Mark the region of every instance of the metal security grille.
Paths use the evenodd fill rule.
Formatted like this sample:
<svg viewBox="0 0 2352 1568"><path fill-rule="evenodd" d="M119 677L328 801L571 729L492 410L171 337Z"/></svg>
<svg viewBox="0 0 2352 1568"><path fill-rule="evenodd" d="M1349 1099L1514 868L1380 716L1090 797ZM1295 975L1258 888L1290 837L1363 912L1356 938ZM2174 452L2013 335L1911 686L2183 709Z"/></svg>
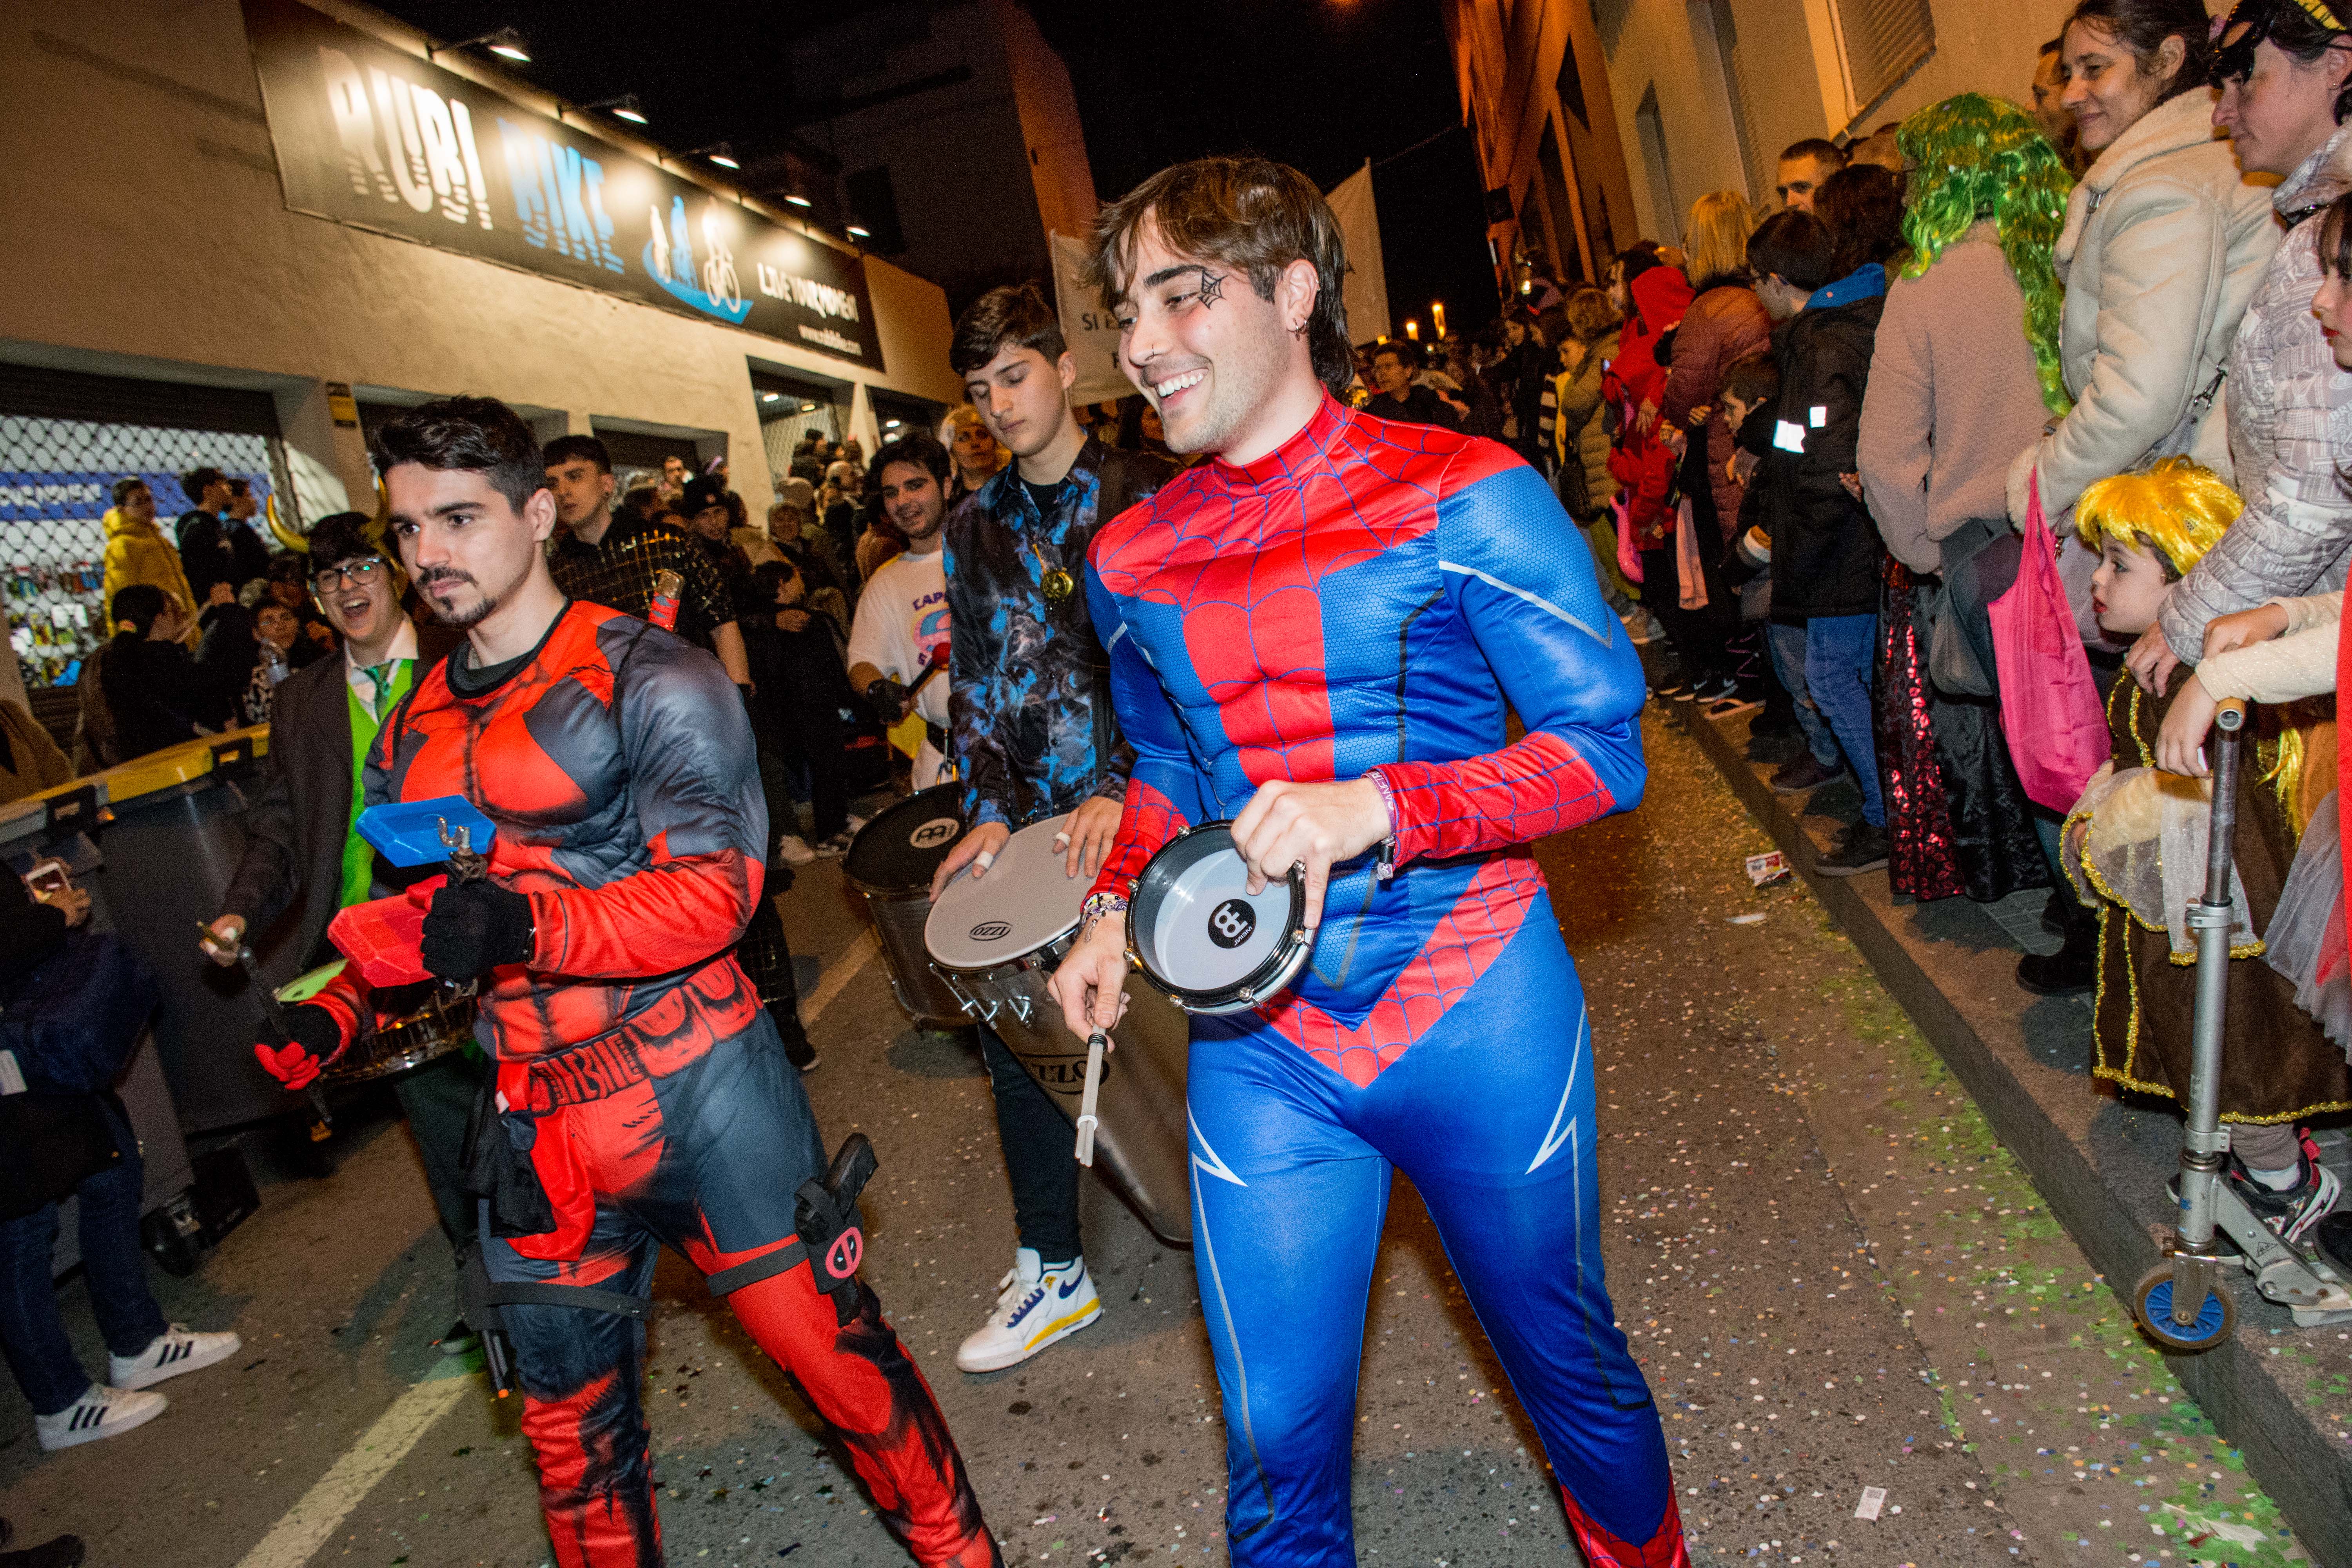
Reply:
<svg viewBox="0 0 2352 1568"><path fill-rule="evenodd" d="M106 541L103 521L116 480L132 475L147 482L155 498L157 520L168 537L174 519L193 505L181 488L180 474L207 465L247 481L266 510L269 498L289 496L280 443L269 437L115 422L0 414L0 584L5 584L10 642L28 689L67 685L108 635L101 596ZM302 526L287 507L279 514L290 527ZM253 520L261 528L266 511Z"/></svg>

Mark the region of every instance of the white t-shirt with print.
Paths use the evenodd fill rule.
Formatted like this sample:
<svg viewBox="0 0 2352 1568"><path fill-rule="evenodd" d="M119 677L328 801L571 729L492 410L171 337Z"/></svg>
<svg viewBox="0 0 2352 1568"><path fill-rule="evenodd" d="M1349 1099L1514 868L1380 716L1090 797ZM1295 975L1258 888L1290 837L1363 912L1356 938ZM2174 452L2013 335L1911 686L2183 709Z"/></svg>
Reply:
<svg viewBox="0 0 2352 1568"><path fill-rule="evenodd" d="M890 679L910 686L927 667L933 649L949 643L950 616L945 594L944 551L918 555L903 552L877 569L860 594L847 651L849 665L869 664ZM929 722L945 728L949 721L950 679L943 669L917 696L917 711ZM913 786L922 790L939 782L946 768L946 758L927 741L913 765Z"/></svg>

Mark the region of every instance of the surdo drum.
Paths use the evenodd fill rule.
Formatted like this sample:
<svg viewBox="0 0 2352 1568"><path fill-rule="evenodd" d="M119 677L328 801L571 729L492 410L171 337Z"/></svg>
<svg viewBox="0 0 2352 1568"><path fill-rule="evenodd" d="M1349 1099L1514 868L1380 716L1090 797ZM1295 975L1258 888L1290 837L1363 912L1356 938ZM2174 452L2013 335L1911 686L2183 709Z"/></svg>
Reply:
<svg viewBox="0 0 2352 1568"><path fill-rule="evenodd" d="M1298 867L1254 895L1247 891L1248 868L1233 841L1229 822L1218 821L1182 830L1154 856L1131 885L1128 921L1128 956L1148 983L1183 1012L1216 1015L1247 1010L1279 994L1296 980L1312 951L1312 939L1305 925L1305 876Z"/></svg>
<svg viewBox="0 0 2352 1568"><path fill-rule="evenodd" d="M1088 1056L1087 1043L1070 1034L1045 985L1074 942L1089 879L1066 874L1066 852L1054 845L1068 818L1058 816L1014 833L983 876L962 871L942 890L927 921L924 939L938 979L956 994L966 1016L987 1024L1074 1123L1079 1116ZM1129 1015L1110 1034L1117 1047L1106 1058L1098 1094L1095 1167L1161 1241L1172 1246L1190 1246L1191 1226L1184 1094L1188 1030L1183 1017L1153 993L1130 991Z"/></svg>
<svg viewBox="0 0 2352 1568"><path fill-rule="evenodd" d="M961 999L933 973L924 942L931 879L966 827L960 784L950 784L917 793L879 813L858 832L843 864L843 876L866 900L876 928L880 951L899 1005L917 1021L951 1027L962 1023L965 1016Z"/></svg>

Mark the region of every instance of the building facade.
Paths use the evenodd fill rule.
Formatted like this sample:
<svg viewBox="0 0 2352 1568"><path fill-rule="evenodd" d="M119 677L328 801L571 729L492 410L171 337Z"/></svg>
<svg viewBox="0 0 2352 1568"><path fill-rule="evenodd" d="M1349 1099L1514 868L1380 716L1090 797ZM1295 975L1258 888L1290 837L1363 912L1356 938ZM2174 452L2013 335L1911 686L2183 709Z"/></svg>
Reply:
<svg viewBox="0 0 2352 1568"><path fill-rule="evenodd" d="M542 434L596 433L626 462L727 458L734 488L762 515L792 437L811 424L866 441L932 416L960 395L946 358L949 316L939 287L809 229L787 208L763 208L646 145L562 120L557 102L464 55L428 58L423 37L365 6L290 0L20 0L0 9L0 93L42 111L16 117L0 187L19 241L0 251L0 567L15 659L0 659L0 695L59 686L104 629L96 578L108 487L124 473L148 478L166 524L184 504L176 475L202 464L247 477L290 528L345 508L373 509L366 430L393 408L458 392L497 395L520 408Z"/></svg>
<svg viewBox="0 0 2352 1568"><path fill-rule="evenodd" d="M1518 250L1550 258L1562 278L1602 276L1608 257L1640 237L1679 243L1692 201L1710 190L1738 189L1760 208L1771 203L1778 151L1803 138L1856 139L1925 105L1968 89L2028 103L2039 44L2054 34L2072 6L2063 0L1446 0L1446 26L1465 113L1477 136L1499 268Z"/></svg>

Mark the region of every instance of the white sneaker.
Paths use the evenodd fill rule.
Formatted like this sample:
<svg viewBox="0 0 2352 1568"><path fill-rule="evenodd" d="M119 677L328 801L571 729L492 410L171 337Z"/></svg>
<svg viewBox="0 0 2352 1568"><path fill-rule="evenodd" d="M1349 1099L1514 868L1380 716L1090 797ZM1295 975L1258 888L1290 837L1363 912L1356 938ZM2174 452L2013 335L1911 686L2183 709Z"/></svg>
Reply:
<svg viewBox="0 0 2352 1568"><path fill-rule="evenodd" d="M775 851L775 858L790 866L798 867L809 864L817 858L816 852L798 835L785 834L779 837Z"/></svg>
<svg viewBox="0 0 2352 1568"><path fill-rule="evenodd" d="M110 1355L110 1381L121 1390L142 1389L180 1374L210 1366L239 1352L242 1341L235 1332L194 1332L181 1324L173 1324L135 1359Z"/></svg>
<svg viewBox="0 0 2352 1568"><path fill-rule="evenodd" d="M37 1415L37 1436L42 1450L55 1451L110 1437L147 1423L163 1412L169 1403L165 1395L94 1384L74 1405L54 1415Z"/></svg>
<svg viewBox="0 0 2352 1568"><path fill-rule="evenodd" d="M1001 1296L987 1323L961 1344L956 1363L966 1373L992 1372L1013 1366L1098 1319L1101 1311L1097 1293L1082 1258L1047 1270L1034 1249L1024 1247L1017 1250L1015 1268L1000 1282Z"/></svg>

